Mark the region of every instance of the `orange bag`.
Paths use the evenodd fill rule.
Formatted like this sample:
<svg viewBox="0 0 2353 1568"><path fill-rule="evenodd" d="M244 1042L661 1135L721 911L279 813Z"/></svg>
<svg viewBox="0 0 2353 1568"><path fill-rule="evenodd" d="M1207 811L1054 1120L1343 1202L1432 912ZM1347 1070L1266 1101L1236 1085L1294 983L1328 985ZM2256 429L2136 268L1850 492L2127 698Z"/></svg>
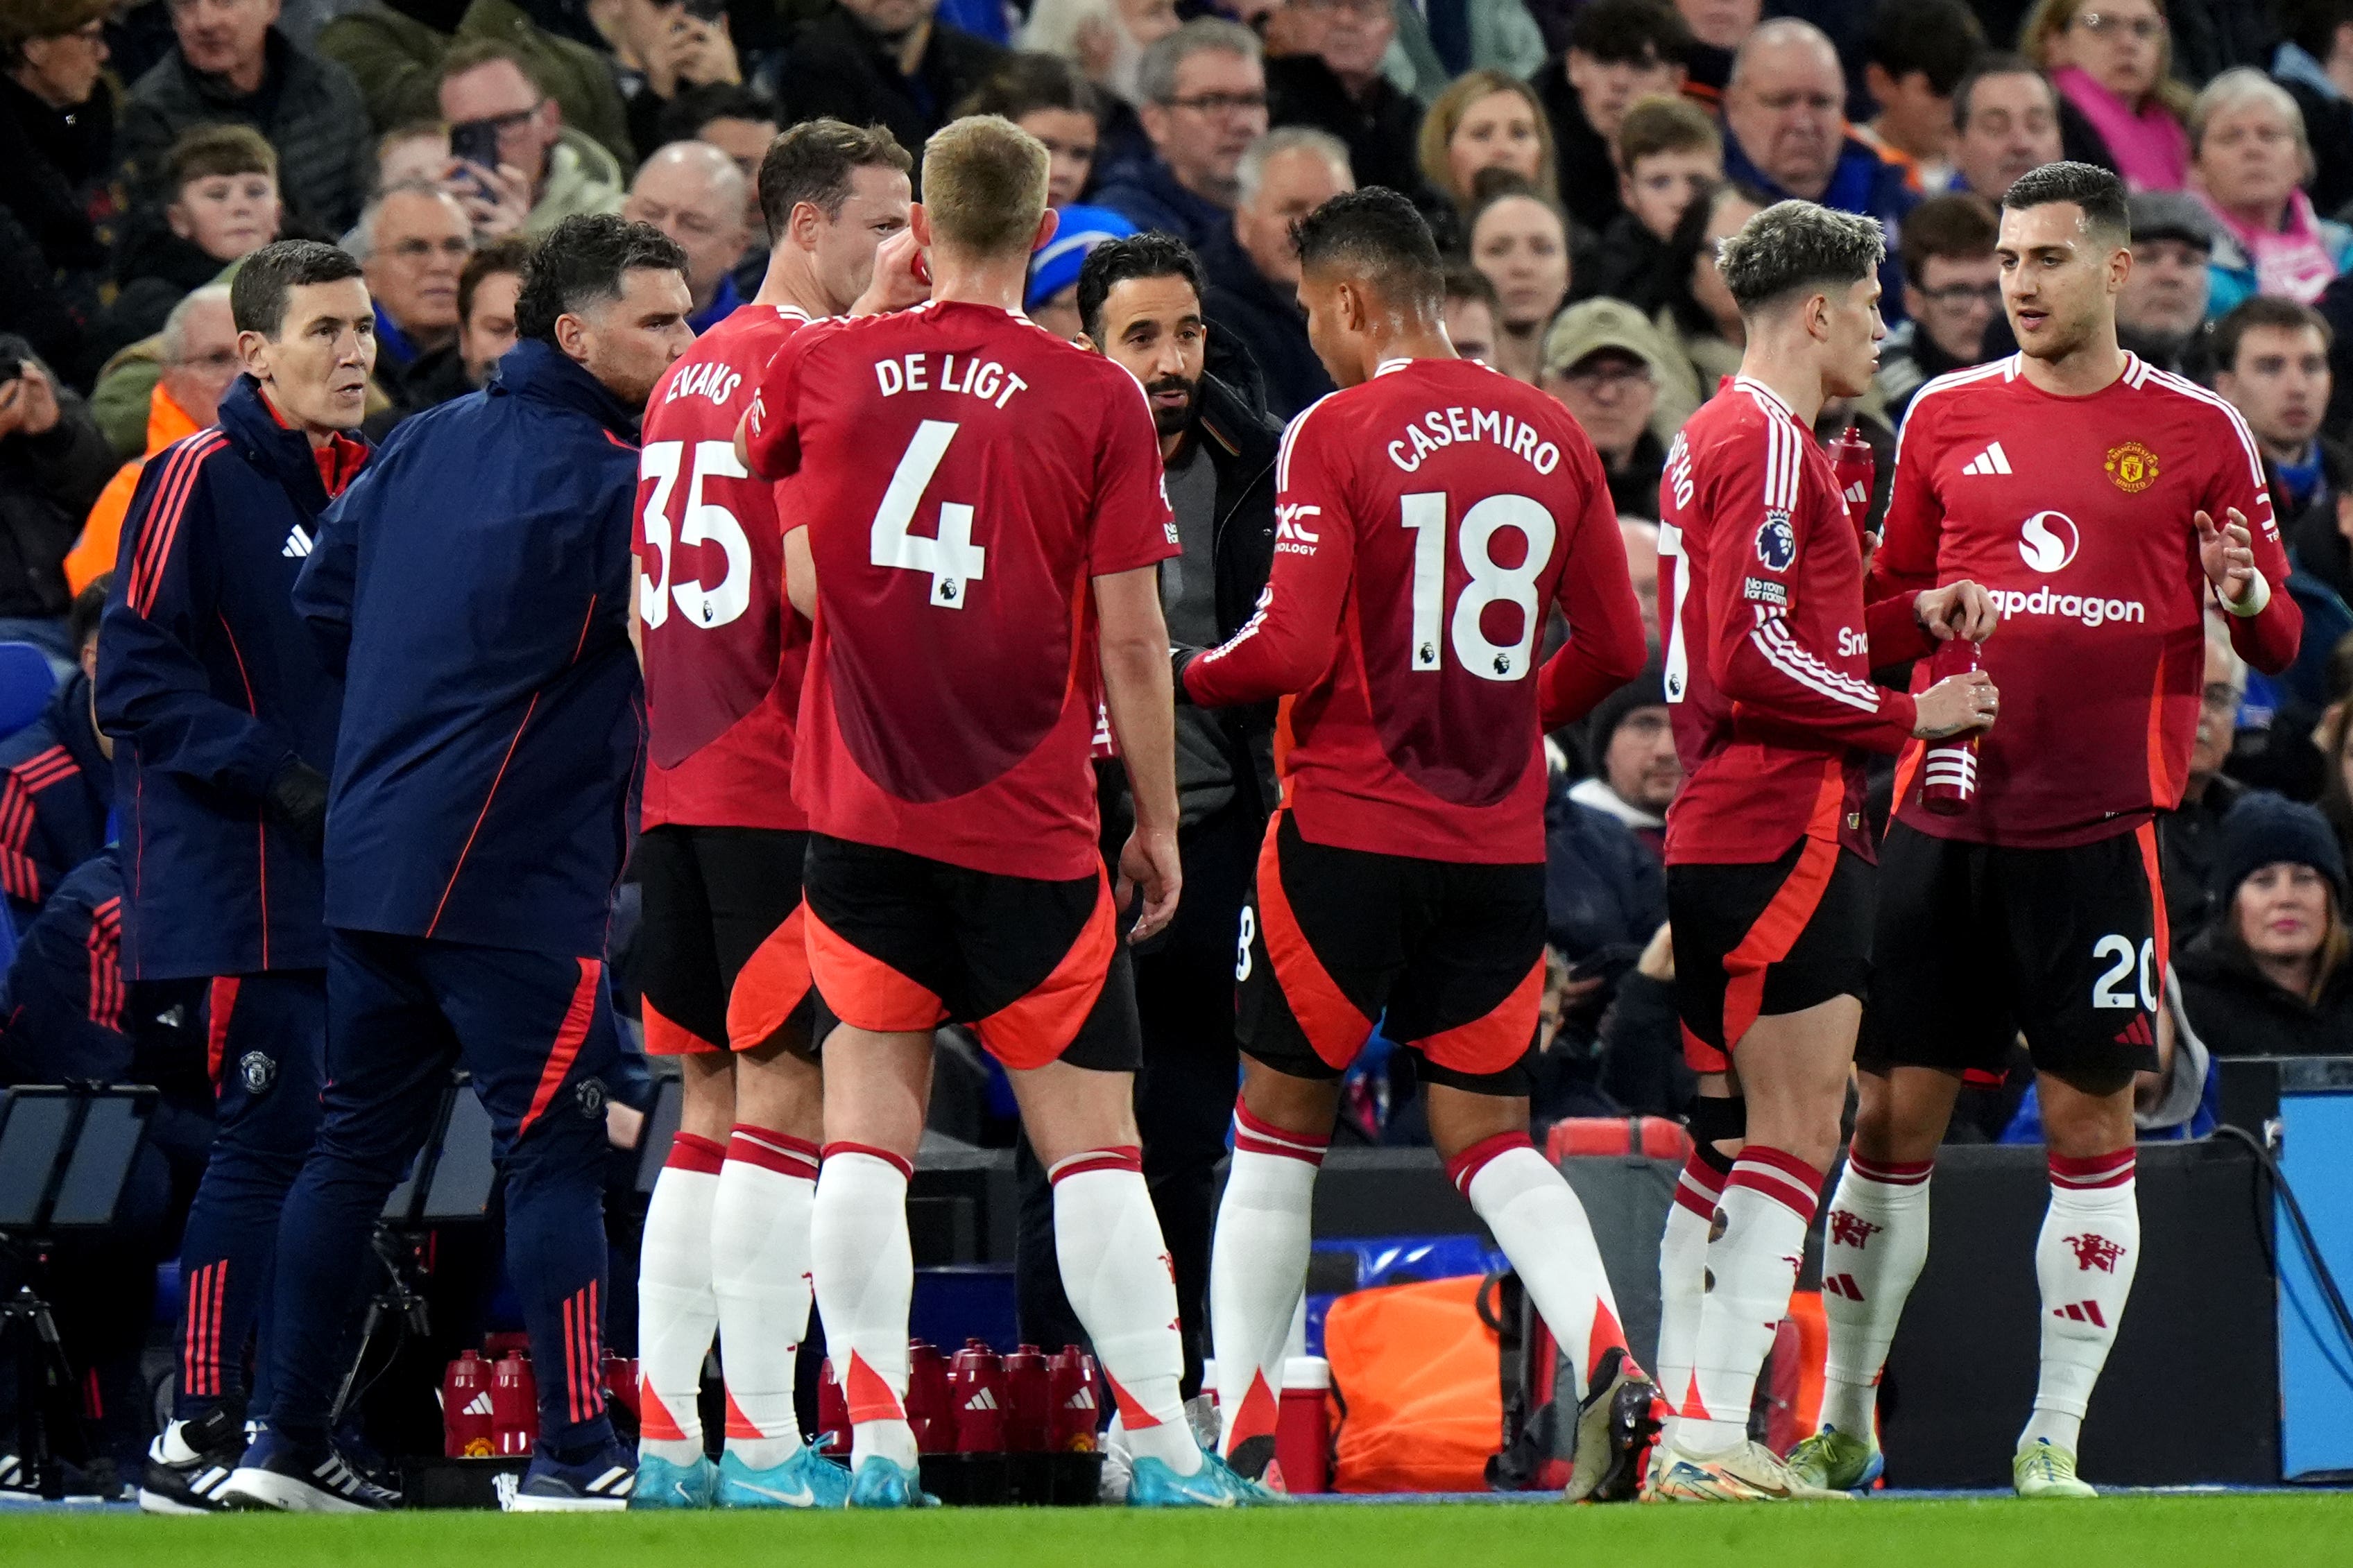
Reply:
<svg viewBox="0 0 2353 1568"><path fill-rule="evenodd" d="M1331 1487L1337 1492L1486 1491L1486 1463L1500 1448L1504 1434L1499 1334L1482 1319L1477 1300L1489 1280L1469 1276L1355 1292L1334 1300L1324 1323L1324 1352L1331 1371L1335 1455Z"/></svg>

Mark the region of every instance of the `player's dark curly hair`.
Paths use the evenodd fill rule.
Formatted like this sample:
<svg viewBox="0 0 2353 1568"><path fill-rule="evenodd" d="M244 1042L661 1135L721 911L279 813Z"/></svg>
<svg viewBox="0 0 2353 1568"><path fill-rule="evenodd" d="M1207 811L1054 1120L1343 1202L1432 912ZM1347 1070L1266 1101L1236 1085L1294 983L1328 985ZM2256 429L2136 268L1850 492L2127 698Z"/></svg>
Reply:
<svg viewBox="0 0 2353 1568"><path fill-rule="evenodd" d="M1418 303L1435 312L1441 308L1444 286L1443 262L1426 220L1407 196L1384 186L1371 186L1335 196L1293 225L1292 238L1304 271L1335 267L1358 273L1398 303Z"/></svg>
<svg viewBox="0 0 2353 1568"><path fill-rule="evenodd" d="M1884 236L1877 221L1797 200L1784 200L1764 209L1718 247L1718 268L1725 285L1745 317L1757 314L1781 301L1824 289L1844 289L1876 273L1885 258Z"/></svg>
<svg viewBox="0 0 2353 1568"><path fill-rule="evenodd" d="M565 218L541 243L524 264L516 309L518 336L554 343L556 320L565 314L578 314L620 297L627 272L641 269L670 269L685 274L688 260L681 247L653 226L609 215L581 215Z"/></svg>
<svg viewBox="0 0 2353 1568"><path fill-rule="evenodd" d="M2003 196L2000 205L2005 210L2022 211L2049 204L2073 203L2083 211L2088 233L2120 248L2130 241L2130 221L2126 185L2116 174L2092 164L2062 160L2036 167L2021 175Z"/></svg>
<svg viewBox="0 0 2353 1568"><path fill-rule="evenodd" d="M1198 300L1205 292L1204 276L1197 256L1182 240L1163 233L1149 231L1099 243L1085 256L1077 282L1077 302L1084 331L1101 346L1103 341L1101 312L1111 290L1121 281L1161 278L1180 278L1191 287Z"/></svg>

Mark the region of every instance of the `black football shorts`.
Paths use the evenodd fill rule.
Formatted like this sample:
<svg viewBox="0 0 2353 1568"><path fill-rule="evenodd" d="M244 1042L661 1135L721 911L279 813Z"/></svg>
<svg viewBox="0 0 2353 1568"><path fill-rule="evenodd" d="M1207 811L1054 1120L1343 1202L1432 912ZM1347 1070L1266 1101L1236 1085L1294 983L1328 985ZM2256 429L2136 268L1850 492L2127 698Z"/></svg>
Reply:
<svg viewBox="0 0 2353 1568"><path fill-rule="evenodd" d="M2055 848L2021 848L1938 838L1900 823L1892 826L1883 849L1873 980L1857 1059L1866 1071L1912 1065L1957 1071L1979 1081L1999 1081L2011 1042L2023 1032L2036 1068L2057 1074L2152 1070L2158 1063L2153 1027L2169 953L2155 824L2086 844Z"/></svg>
<svg viewBox="0 0 2353 1568"><path fill-rule="evenodd" d="M658 1056L754 1049L780 1037L797 1050L809 1047L812 1002L802 908L801 881L807 834L787 829L661 825L641 834L632 861L644 902L638 957L648 1052Z"/></svg>
<svg viewBox="0 0 2353 1568"><path fill-rule="evenodd" d="M1666 870L1675 994L1687 1063L1698 1073L1726 1072L1729 1054L1759 1017L1799 1012L1841 995L1865 996L1872 968L1872 907L1873 868L1862 856L1830 840L1804 837L1776 862L1672 865Z"/></svg>

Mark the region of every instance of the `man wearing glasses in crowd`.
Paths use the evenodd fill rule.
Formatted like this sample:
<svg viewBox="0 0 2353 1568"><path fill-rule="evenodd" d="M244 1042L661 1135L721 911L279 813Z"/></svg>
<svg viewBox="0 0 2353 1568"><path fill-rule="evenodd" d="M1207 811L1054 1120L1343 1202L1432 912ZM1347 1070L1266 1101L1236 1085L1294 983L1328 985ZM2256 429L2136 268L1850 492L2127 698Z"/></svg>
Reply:
<svg viewBox="0 0 2353 1568"><path fill-rule="evenodd" d="M1142 121L1156 155L1106 173L1094 199L1145 229L1173 234L1198 251L1230 230L1240 187L1239 170L1244 153L1270 126L1266 79L1260 41L1246 27L1216 18L1200 18L1147 47L1139 68Z"/></svg>
<svg viewBox="0 0 2353 1568"><path fill-rule="evenodd" d="M1899 421L1912 396L1931 378L1993 358L1987 346L1988 329L2000 314L2000 268L1994 249L1997 234L1996 214L1984 198L1967 192L1929 197L1905 220L1900 239L1905 320L1882 342L1876 383L1891 421Z"/></svg>

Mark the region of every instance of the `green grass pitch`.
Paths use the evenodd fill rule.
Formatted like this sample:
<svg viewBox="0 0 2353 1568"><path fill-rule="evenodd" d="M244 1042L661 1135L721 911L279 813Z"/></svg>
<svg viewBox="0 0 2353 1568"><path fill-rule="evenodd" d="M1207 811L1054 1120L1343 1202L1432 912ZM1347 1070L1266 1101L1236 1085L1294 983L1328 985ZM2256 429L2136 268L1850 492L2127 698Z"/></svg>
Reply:
<svg viewBox="0 0 2353 1568"><path fill-rule="evenodd" d="M979 1568L1205 1568L1262 1563L1285 1568L1497 1568L1523 1563L1554 1568L2078 1568L2108 1562L2144 1568L2353 1563L2353 1494L2112 1497L2096 1502L2027 1504L2005 1498L1756 1507L1306 1506L1239 1513L1133 1514L1121 1510L942 1510L918 1515L651 1515L514 1518L470 1513L422 1513L362 1520L249 1516L214 1520L149 1520L123 1513L0 1512L0 1563L17 1568L126 1564L157 1568L750 1568L782 1563L812 1568L888 1568L902 1563Z"/></svg>

